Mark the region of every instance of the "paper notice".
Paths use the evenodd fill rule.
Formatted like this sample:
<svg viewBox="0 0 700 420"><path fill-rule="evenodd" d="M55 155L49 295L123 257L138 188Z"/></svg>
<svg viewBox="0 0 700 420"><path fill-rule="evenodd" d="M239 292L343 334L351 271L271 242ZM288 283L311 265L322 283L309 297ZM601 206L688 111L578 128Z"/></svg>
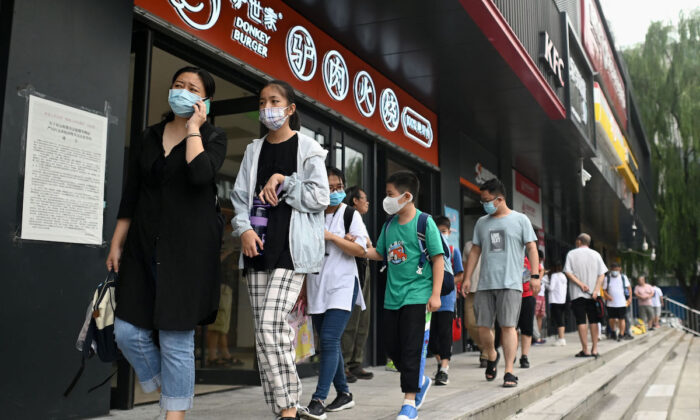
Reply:
<svg viewBox="0 0 700 420"><path fill-rule="evenodd" d="M38 97L30 94L27 134L21 237L25 239L98 245L102 243L107 131L108 121L106 117Z"/></svg>

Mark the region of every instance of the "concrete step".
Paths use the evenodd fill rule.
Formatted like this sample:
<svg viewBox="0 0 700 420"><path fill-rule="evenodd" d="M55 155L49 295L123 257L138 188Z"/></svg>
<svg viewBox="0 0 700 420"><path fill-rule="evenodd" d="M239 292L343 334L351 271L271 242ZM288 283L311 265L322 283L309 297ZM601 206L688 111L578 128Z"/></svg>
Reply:
<svg viewBox="0 0 700 420"><path fill-rule="evenodd" d="M501 420L516 413L539 399L547 397L558 389L574 382L592 371L604 366L623 353L636 349L642 351L656 344L672 331L668 328L663 328L627 341L602 340L599 346L601 358L575 358L574 354L580 350L577 333L566 334L567 346L554 348L551 336L547 345L533 346L529 355L531 365L530 369L521 369L516 365L515 374L520 378L518 388L502 388L504 369L503 356L498 367L498 378L492 382L487 382L484 377L484 369L479 368L478 353L473 352L454 355L450 365L450 382L448 386L433 386L419 414L421 419L446 420L473 418L480 419ZM399 374L385 371L383 367L367 368L374 373L374 379L349 384L356 401L354 409L329 414L329 419L336 420L379 419L394 420L403 399L399 384ZM240 389L195 397L194 409L188 414L188 418L215 420L226 420L234 418L261 420L274 418L264 401L261 387L244 387ZM141 405L129 411L113 410L102 419L151 420L158 416L159 410L157 404ZM302 404L307 404L316 385L316 378L304 378ZM436 368L436 361L430 360L426 367L426 373L432 377ZM329 401L336 397L333 389L329 396Z"/></svg>
<svg viewBox="0 0 700 420"><path fill-rule="evenodd" d="M548 419L578 419L588 414L588 410L597 409L599 400L607 394L644 355L650 350L665 355L671 350L681 335L678 331L668 328L659 331L655 334L645 336L647 340L639 340L633 345L624 347L621 351L609 358L598 358L603 360L594 369L570 379L567 385L527 406L511 418L521 420Z"/></svg>
<svg viewBox="0 0 700 420"><path fill-rule="evenodd" d="M675 390L675 392L667 419L678 420L695 420L700 419L700 337L694 335L690 340L689 350L687 354L680 378Z"/></svg>
<svg viewBox="0 0 700 420"><path fill-rule="evenodd" d="M639 416L639 410L649 411L650 418L660 418L665 419L673 398L675 388L680 377L687 355L691 338L688 334L682 334L677 344L667 353L662 351L650 352L642 357L628 372L625 378L619 381L617 385L599 401L597 412L585 418L598 420L617 419L628 419ZM644 413L641 418L648 418Z"/></svg>
<svg viewBox="0 0 700 420"><path fill-rule="evenodd" d="M490 384L482 379L476 383L470 383L468 387L464 387L462 392L446 397L437 398L433 394L420 412L423 419L425 414L431 419L487 419L500 420L519 412L529 405L550 395L558 389L572 383L629 350L653 345L670 333L670 329L666 328L651 334L642 335L631 341L616 342L612 340L602 340L599 346L601 356L597 359L572 357L580 349L577 334L567 334L568 344L566 348L543 346L534 347L530 357L532 369L516 369L515 374L520 378L518 388L505 389L501 387L504 361L502 356L497 379ZM387 416L378 418L389 420L396 417ZM483 370L479 371L483 379Z"/></svg>

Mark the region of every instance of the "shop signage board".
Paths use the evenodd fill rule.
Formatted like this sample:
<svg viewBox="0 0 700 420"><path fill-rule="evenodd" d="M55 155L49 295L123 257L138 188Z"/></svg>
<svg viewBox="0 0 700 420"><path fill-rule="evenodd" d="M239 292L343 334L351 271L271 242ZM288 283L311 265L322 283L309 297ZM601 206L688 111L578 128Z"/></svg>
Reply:
<svg viewBox="0 0 700 420"><path fill-rule="evenodd" d="M437 115L418 101L280 0L135 0L135 6L180 29L268 75L288 82L296 89L315 101L333 110L431 164L438 166Z"/></svg>
<svg viewBox="0 0 700 420"><path fill-rule="evenodd" d="M583 44L594 69L600 73L603 84L610 98L620 123L623 129L627 129L627 115L626 88L621 74L616 63L612 48L605 31L604 25L593 0L581 0L582 38Z"/></svg>
<svg viewBox="0 0 700 420"><path fill-rule="evenodd" d="M594 85L595 116L596 124L596 130L600 139L598 143L607 161L616 168L619 174L625 182L629 190L636 194L639 192L639 184L631 168L630 164L634 164L629 147L625 138L616 122L600 87L597 82Z"/></svg>
<svg viewBox="0 0 700 420"><path fill-rule="evenodd" d="M531 181L513 169L512 173L514 189L513 200L513 209L524 214L528 217L534 228L544 228L543 223L541 199L541 191L539 187Z"/></svg>
<svg viewBox="0 0 700 420"><path fill-rule="evenodd" d="M28 106L21 231L20 239L82 244L101 245L102 241L108 117L65 105L33 94L28 97Z"/></svg>
<svg viewBox="0 0 700 420"><path fill-rule="evenodd" d="M565 85L564 78L564 60L555 46L547 31L542 31L540 34L540 59L544 61L547 65L548 70L555 76L559 87L563 87Z"/></svg>

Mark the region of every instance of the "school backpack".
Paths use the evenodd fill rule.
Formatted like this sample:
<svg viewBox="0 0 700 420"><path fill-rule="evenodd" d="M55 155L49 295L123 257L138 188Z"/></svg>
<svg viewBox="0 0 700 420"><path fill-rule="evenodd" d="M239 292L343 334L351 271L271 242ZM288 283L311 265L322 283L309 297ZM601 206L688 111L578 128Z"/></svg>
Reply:
<svg viewBox="0 0 700 420"><path fill-rule="evenodd" d="M105 280L99 283L88 306L85 319L76 343L76 347L81 353L81 365L74 378L64 393L64 397L68 396L77 383L85 368L85 362L96 354L102 362L112 363L122 357L115 340L114 333L114 324L116 303L115 298L115 291L117 275L114 271L110 271ZM89 393L107 383L115 375L116 371L104 381L88 390Z"/></svg>
<svg viewBox="0 0 700 420"><path fill-rule="evenodd" d="M360 289L364 288L366 273L366 269L368 262L366 258L356 257L355 260L358 272L358 277L360 284ZM343 217L344 219L345 234L349 233L353 218L356 211L354 207L350 206L346 206Z"/></svg>
<svg viewBox="0 0 700 420"><path fill-rule="evenodd" d="M629 281L625 275L621 273L620 272L621 288L622 286L624 296L626 300L630 298L629 290L625 285L626 280L629 284ZM607 287L603 289L606 293L610 286L610 281L612 277L609 273L605 275L605 282L607 286Z"/></svg>
<svg viewBox="0 0 700 420"><path fill-rule="evenodd" d="M421 213L418 218L417 225L417 235L421 252L416 274L422 274L426 262L430 262L430 257L428 252L425 234L426 234L427 222L431 216L427 213ZM454 276L451 261L451 255L449 246L441 235L441 240L443 249L444 269L444 274L441 292L441 296L449 295L455 289ZM384 225L383 229L386 237L390 225L396 215L391 215ZM383 266L381 271L385 270L388 264L387 252L384 257Z"/></svg>

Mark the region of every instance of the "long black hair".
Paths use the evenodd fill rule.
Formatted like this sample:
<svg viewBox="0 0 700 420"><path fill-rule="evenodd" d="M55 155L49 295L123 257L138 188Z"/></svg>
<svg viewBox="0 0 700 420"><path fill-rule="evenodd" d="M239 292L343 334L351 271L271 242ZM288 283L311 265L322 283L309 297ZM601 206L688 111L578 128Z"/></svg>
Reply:
<svg viewBox="0 0 700 420"><path fill-rule="evenodd" d="M261 88L260 92L261 94L263 89L269 86L274 86L278 88L282 94L287 100L289 105L294 104L296 105L297 100L295 92L293 87L288 83L284 81L275 79L268 82ZM289 123L292 130L298 131L301 127L299 114L295 111L289 118Z"/></svg>
<svg viewBox="0 0 700 420"><path fill-rule="evenodd" d="M171 82L171 87L180 75L184 73L193 73L198 75L202 81L205 92L205 97L210 99L214 96L216 88L214 79L209 72L201 68L192 66L185 66L176 71L173 76ZM165 114L165 121L172 121L174 118L174 114L171 109L169 112Z"/></svg>

